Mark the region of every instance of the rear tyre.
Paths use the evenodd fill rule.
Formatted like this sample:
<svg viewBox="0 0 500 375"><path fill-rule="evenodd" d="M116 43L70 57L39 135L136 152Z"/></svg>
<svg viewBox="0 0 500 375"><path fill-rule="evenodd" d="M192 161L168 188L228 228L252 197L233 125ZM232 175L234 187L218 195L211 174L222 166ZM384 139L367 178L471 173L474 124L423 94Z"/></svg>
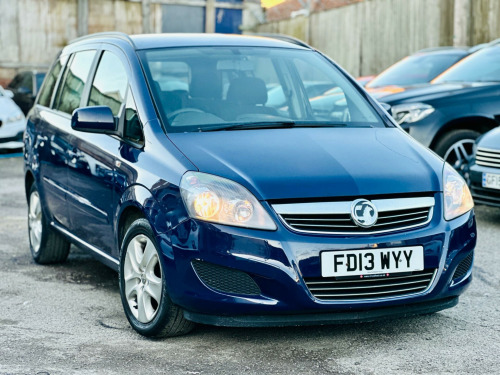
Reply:
<svg viewBox="0 0 500 375"><path fill-rule="evenodd" d="M469 179L469 170L471 161L473 156L473 152L475 141L480 135L479 132L467 129L458 129L446 133L437 143L434 149L434 151L453 167L468 181Z"/></svg>
<svg viewBox="0 0 500 375"><path fill-rule="evenodd" d="M68 257L71 243L50 227L42 209L42 202L38 191L34 183L30 188L28 203L28 220L29 242L32 256L36 263L43 264L63 263Z"/></svg>
<svg viewBox="0 0 500 375"><path fill-rule="evenodd" d="M133 222L125 235L121 250L119 276L120 294L126 316L131 326L140 334L149 337L168 337L186 334L194 328L195 324L185 319L182 310L171 301L167 291L165 269L164 263L161 254L158 250L152 229L148 221L144 219L138 219Z"/></svg>

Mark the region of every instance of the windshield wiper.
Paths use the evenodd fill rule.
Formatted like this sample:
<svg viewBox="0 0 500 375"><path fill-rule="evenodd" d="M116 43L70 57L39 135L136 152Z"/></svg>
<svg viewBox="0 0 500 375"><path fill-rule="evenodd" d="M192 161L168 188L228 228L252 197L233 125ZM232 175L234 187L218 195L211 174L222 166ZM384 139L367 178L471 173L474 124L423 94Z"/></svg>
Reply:
<svg viewBox="0 0 500 375"><path fill-rule="evenodd" d="M201 127L197 129L201 132L220 131L242 130L253 129L272 129L283 128L306 127L343 127L347 124L339 123L327 122L309 121L300 121L298 122L290 120L283 120L281 121L251 122L226 124L210 127Z"/></svg>

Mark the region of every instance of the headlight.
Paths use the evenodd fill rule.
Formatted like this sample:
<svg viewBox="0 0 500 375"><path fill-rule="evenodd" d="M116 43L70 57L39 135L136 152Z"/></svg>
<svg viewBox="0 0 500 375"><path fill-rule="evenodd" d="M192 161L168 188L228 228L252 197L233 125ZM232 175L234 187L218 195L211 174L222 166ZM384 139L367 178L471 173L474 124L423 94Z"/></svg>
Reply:
<svg viewBox="0 0 500 375"><path fill-rule="evenodd" d="M444 216L445 220L451 220L466 213L472 209L474 205L470 191L465 181L454 168L452 168L449 164L445 163L443 174L443 184L444 206Z"/></svg>
<svg viewBox="0 0 500 375"><path fill-rule="evenodd" d="M433 113L435 109L431 106L427 104L421 103L411 103L409 104L402 104L393 106L391 110L392 116L396 120L398 124L409 123L413 123L421 120Z"/></svg>
<svg viewBox="0 0 500 375"><path fill-rule="evenodd" d="M183 200L190 217L216 223L257 229L274 230L277 228L274 222L259 202L247 189L233 181L223 178L199 172L186 172L181 180L180 189Z"/></svg>
<svg viewBox="0 0 500 375"><path fill-rule="evenodd" d="M23 113L21 111L19 114L9 117L5 120L5 123L7 123L19 121L23 119L24 117Z"/></svg>

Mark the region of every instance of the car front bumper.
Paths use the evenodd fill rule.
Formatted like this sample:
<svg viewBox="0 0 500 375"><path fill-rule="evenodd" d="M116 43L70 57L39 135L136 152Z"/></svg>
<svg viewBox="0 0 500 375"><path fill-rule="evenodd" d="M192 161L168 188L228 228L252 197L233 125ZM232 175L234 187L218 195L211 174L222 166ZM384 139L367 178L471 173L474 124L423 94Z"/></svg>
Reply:
<svg viewBox="0 0 500 375"><path fill-rule="evenodd" d="M476 240L475 216L473 211L449 222L442 219L442 209L438 205L430 223L420 228L386 234L353 236L300 234L286 228L275 218L278 225L277 231L264 231L218 225L190 219L180 224L167 234L158 235L158 242L163 252L167 278L167 288L173 302L184 309L186 318L202 323L233 326L258 326L336 323L342 321L360 321L435 311L454 306L458 296L467 288L471 280L471 266L458 278L454 276L460 263L468 258L471 263ZM400 247L406 246L424 246L424 268L435 270L435 275L425 292L368 299L346 300L322 300L314 297L305 282L307 278L321 278L320 251L326 251ZM195 266L198 261L239 272L251 278L258 287L258 293L246 294L235 291L224 291L210 284L213 280L224 277L224 273L215 272L200 276Z"/></svg>
<svg viewBox="0 0 500 375"><path fill-rule="evenodd" d="M500 175L500 169L482 166L476 165L478 164L473 164L470 169L470 186L472 195L475 203L477 203L496 207L500 207L500 189L495 189L483 187L482 180L483 182L483 173L488 173Z"/></svg>
<svg viewBox="0 0 500 375"><path fill-rule="evenodd" d="M17 149L23 147L23 135L26 124L25 119L17 121L8 123L3 123L0 127L0 149Z"/></svg>

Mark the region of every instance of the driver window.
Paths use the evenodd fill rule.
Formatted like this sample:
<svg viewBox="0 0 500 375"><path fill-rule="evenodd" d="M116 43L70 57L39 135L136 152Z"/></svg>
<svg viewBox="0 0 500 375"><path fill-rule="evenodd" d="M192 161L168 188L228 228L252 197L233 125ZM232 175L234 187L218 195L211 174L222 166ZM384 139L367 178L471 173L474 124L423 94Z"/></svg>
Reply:
<svg viewBox="0 0 500 375"><path fill-rule="evenodd" d="M114 116L118 116L122 104L125 100L125 96L128 85L128 79L127 74L119 58L112 53L107 51L105 51L102 56L92 85L88 106L108 106L111 110Z"/></svg>
<svg viewBox="0 0 500 375"><path fill-rule="evenodd" d="M144 138L143 134L142 125L139 118L136 105L130 88L129 88L127 93L127 97L124 115L124 138L125 138L135 143L144 144Z"/></svg>

